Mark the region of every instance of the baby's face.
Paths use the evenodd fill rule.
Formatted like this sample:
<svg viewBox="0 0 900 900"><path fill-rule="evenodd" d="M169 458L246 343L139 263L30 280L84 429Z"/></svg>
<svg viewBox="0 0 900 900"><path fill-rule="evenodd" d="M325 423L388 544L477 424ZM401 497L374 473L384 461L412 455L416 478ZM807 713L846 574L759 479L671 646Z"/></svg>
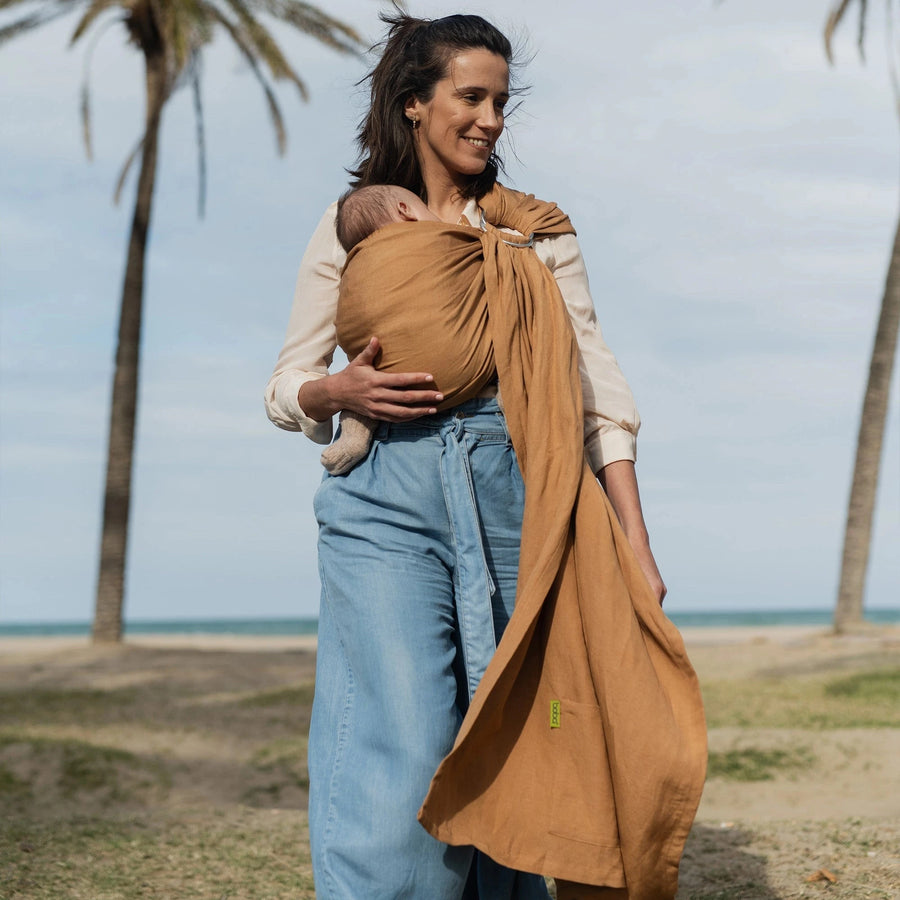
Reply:
<svg viewBox="0 0 900 900"><path fill-rule="evenodd" d="M392 217L394 221L438 221L438 217L429 209L422 199L412 192L404 188L396 187L392 197Z"/></svg>

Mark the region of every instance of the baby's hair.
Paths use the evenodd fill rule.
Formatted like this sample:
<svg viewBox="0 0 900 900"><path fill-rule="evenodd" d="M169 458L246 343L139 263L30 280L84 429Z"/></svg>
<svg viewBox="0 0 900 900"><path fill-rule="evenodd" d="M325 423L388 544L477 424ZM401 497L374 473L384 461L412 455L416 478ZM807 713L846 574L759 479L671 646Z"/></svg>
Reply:
<svg viewBox="0 0 900 900"><path fill-rule="evenodd" d="M349 253L351 249L376 230L392 221L390 206L395 201L393 185L376 184L356 189L352 188L339 197L335 225L338 239L345 251Z"/></svg>

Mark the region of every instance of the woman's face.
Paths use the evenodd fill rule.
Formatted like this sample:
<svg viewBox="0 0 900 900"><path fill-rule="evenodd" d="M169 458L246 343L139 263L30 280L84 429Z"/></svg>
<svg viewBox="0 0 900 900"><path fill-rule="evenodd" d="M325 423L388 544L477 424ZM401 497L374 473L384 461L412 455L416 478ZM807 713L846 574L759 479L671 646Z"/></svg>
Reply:
<svg viewBox="0 0 900 900"><path fill-rule="evenodd" d="M503 129L505 106L509 98L509 69L503 57L484 48L464 50L450 60L446 76L436 83L432 98L426 102L413 98L406 104L406 115L419 120L416 136L416 145L425 184L436 178L449 178L454 184L463 184L482 172Z"/></svg>

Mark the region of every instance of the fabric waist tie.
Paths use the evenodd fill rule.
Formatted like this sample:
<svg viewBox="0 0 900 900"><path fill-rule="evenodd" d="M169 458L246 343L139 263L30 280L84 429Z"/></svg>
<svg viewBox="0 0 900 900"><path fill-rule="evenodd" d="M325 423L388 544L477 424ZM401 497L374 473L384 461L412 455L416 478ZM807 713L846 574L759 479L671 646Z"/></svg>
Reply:
<svg viewBox="0 0 900 900"><path fill-rule="evenodd" d="M470 701L496 648L492 603L495 586L491 577L482 540L482 528L474 493L466 437L466 413L459 412L447 420L440 432L443 443L440 460L442 487L454 542L457 563L456 584L456 604L460 638Z"/></svg>

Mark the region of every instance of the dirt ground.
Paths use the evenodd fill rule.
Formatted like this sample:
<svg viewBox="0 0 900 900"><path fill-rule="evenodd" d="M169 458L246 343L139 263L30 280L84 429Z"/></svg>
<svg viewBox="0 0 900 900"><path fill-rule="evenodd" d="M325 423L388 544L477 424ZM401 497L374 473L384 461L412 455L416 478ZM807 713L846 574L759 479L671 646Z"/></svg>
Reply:
<svg viewBox="0 0 900 900"><path fill-rule="evenodd" d="M306 738L312 693L315 647L312 639L146 638L121 647L97 649L75 639L0 640L0 900L204 897L213 900L314 898L306 833ZM682 865L680 898L900 898L900 631L890 629L839 639L808 629L694 629L684 635L704 690L710 729L710 776Z"/></svg>

